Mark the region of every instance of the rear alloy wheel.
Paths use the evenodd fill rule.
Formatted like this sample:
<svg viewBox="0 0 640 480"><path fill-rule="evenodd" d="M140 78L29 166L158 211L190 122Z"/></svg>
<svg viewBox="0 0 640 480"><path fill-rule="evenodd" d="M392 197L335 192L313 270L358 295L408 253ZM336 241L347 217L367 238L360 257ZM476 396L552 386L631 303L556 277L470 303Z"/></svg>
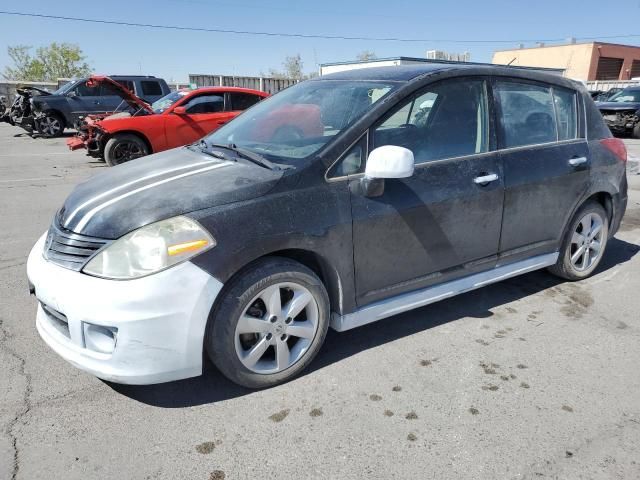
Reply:
<svg viewBox="0 0 640 480"><path fill-rule="evenodd" d="M36 127L39 133L48 138L52 138L61 136L64 130L64 122L60 116L54 113L48 113L44 116L37 120Z"/></svg>
<svg viewBox="0 0 640 480"><path fill-rule="evenodd" d="M115 166L140 157L148 155L149 150L145 142L139 136L132 134L117 134L106 143L104 151L104 156L106 163L110 166Z"/></svg>
<svg viewBox="0 0 640 480"><path fill-rule="evenodd" d="M599 264L605 251L608 238L608 217L603 207L598 202L588 202L579 209L572 221L566 234L557 264L550 268L551 272L563 278L570 280L579 280L590 276Z"/></svg>
<svg viewBox="0 0 640 480"><path fill-rule="evenodd" d="M321 347L327 332L329 320L329 304L326 290L317 276L303 265L288 259L274 257L257 263L232 281L211 317L206 347L213 362L223 374L238 384L251 388L269 387L291 379L308 365Z"/></svg>

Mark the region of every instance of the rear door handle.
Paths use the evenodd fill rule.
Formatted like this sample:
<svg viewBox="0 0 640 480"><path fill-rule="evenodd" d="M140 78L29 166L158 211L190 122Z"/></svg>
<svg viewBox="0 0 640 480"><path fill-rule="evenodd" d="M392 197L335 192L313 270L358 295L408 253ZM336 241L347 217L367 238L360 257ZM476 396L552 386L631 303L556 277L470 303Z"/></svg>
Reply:
<svg viewBox="0 0 640 480"><path fill-rule="evenodd" d="M569 160L569 164L572 166L578 166L586 163L587 162L587 158L585 157L574 157L576 158L572 158Z"/></svg>
<svg viewBox="0 0 640 480"><path fill-rule="evenodd" d="M473 180L475 184L480 185L485 185L491 182L493 182L499 179L498 175L494 173L495 174L489 174L477 177Z"/></svg>

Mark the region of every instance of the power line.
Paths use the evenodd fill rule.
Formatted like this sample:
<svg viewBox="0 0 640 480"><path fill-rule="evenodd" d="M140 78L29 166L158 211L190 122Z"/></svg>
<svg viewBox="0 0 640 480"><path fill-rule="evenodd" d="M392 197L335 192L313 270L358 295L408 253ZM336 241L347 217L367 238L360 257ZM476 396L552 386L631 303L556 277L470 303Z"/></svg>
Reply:
<svg viewBox="0 0 640 480"><path fill-rule="evenodd" d="M389 37L369 37L311 34L274 32L236 30L216 28L193 27L174 25L167 25L130 22L52 15L10 11L0 11L0 15L8 15L26 17L60 20L133 27L186 31L233 34L240 35L248 35L274 37L342 40L403 42L420 43L446 43L469 44L508 44L542 42L558 42L565 41L565 38L555 39L484 40L478 39L469 39L465 40L455 39L424 39ZM579 40L586 40L640 37L640 34L627 34L623 35L575 38Z"/></svg>

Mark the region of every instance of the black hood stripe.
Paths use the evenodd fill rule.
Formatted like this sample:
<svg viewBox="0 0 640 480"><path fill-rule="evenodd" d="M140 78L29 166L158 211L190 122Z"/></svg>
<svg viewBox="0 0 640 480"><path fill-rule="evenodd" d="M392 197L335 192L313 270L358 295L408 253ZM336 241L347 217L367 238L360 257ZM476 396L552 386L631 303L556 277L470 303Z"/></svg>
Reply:
<svg viewBox="0 0 640 480"><path fill-rule="evenodd" d="M64 227L69 229L73 218L86 207L115 193L136 184L182 170L189 169L195 169L200 166L214 163L218 164L219 160L208 160L187 165L184 165L154 173L134 180L120 185L109 190L105 191L86 201L74 209L64 222Z"/></svg>
<svg viewBox="0 0 640 480"><path fill-rule="evenodd" d="M206 167L190 171L149 184L140 187L113 198L95 207L85 214L82 218L72 230L75 232L81 232L95 214L119 201L143 191L165 184L169 182L197 174L232 165L233 162L215 162L215 165L211 165Z"/></svg>

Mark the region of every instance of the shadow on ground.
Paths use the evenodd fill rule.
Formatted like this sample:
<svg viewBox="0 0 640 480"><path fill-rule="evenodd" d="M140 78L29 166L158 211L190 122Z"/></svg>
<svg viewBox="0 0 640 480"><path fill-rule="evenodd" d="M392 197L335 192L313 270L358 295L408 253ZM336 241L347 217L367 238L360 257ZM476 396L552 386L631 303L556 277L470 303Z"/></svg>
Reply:
<svg viewBox="0 0 640 480"><path fill-rule="evenodd" d="M543 270L518 277L393 317L371 325L342 333L330 330L320 353L304 374L308 374L358 353L434 327L466 317L487 318L493 316L492 309L551 288L565 282ZM176 408L213 403L245 395L253 391L238 386L225 378L210 363L201 377L163 384L146 386L110 385L115 391L143 403L164 408ZM628 261L640 251L640 246L614 238L609 242L606 255L595 273L601 273Z"/></svg>

